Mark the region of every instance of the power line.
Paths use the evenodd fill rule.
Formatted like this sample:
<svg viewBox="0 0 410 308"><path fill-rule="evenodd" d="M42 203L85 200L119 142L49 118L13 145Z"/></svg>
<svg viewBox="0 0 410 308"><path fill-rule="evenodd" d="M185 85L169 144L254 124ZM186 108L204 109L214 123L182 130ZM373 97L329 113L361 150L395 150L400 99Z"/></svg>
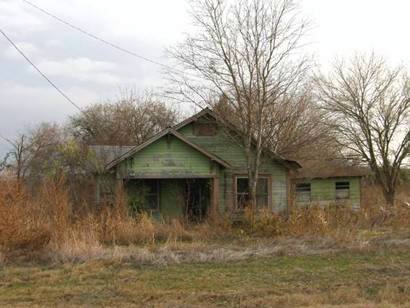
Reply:
<svg viewBox="0 0 410 308"><path fill-rule="evenodd" d="M170 66L140 55L130 50L108 41L73 24L67 21L66 21L50 12L38 6L27 0L21 0L24 2L39 11L58 21L71 28L85 35L103 43L122 52L126 53L137 58L153 64L161 66L171 71L177 72L185 74L187 73L177 69Z"/></svg>
<svg viewBox="0 0 410 308"><path fill-rule="evenodd" d="M36 66L12 40L1 28L0 32L9 42L26 61L44 78L53 88L59 92L61 96L62 96L72 105L80 111L83 112L81 108L71 99L53 82Z"/></svg>

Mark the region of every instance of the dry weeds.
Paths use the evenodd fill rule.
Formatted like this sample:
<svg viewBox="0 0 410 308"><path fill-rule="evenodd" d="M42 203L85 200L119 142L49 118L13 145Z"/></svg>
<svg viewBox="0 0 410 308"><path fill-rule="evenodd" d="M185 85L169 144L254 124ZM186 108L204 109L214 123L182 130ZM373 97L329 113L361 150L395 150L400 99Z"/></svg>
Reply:
<svg viewBox="0 0 410 308"><path fill-rule="evenodd" d="M47 183L40 187L36 195L31 195L12 182L3 183L0 192L0 261L15 260L19 258L28 260L37 259L59 262L72 262L93 259L118 259L133 260L140 263L161 264L192 262L220 262L226 260L236 261L257 257L264 257L282 255L304 255L334 253L346 250L366 251L382 248L409 248L410 238L406 232L410 225L410 209L400 203L394 210L388 211L375 201L373 208L368 206L359 211L355 211L343 206L299 208L295 208L286 216L260 211L251 222L249 212L240 226L231 226L225 219L197 225L192 225L177 219L166 222L156 220L143 213L133 216L128 213L126 196L119 190L113 205L102 207L98 211L87 205L83 207L92 209L78 213L74 213L63 180Z"/></svg>

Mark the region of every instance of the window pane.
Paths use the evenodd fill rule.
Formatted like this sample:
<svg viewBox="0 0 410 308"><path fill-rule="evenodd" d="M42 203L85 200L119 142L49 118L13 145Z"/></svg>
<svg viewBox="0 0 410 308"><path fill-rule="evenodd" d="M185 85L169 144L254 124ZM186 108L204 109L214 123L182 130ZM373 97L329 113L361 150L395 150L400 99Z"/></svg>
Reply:
<svg viewBox="0 0 410 308"><path fill-rule="evenodd" d="M240 177L242 178L237 178L236 186L237 186L236 196L237 200L237 209L244 209L248 205L250 200L249 191L249 183L248 178L244 178ZM256 189L256 208L269 207L268 186L268 178L259 178Z"/></svg>
<svg viewBox="0 0 410 308"><path fill-rule="evenodd" d="M349 199L349 190L344 190L338 189L340 190L336 190L336 199L340 200L341 199Z"/></svg>
<svg viewBox="0 0 410 308"><path fill-rule="evenodd" d="M249 178L237 178L237 192L240 193L247 193L249 192L248 179Z"/></svg>
<svg viewBox="0 0 410 308"><path fill-rule="evenodd" d="M336 189L336 190L341 189L349 189L350 187L350 183L348 182L337 182L335 183Z"/></svg>
<svg viewBox="0 0 410 308"><path fill-rule="evenodd" d="M350 183L348 182L336 182L335 185L335 190L336 190L335 194L335 198L338 200L345 199L349 199L350 195Z"/></svg>
<svg viewBox="0 0 410 308"><path fill-rule="evenodd" d="M244 193L239 194L238 192L237 197L237 208L240 209L244 209L249 203L249 194L245 193Z"/></svg>
<svg viewBox="0 0 410 308"><path fill-rule="evenodd" d="M310 192L311 190L311 184L309 183L299 183L297 184L296 185L296 192Z"/></svg>
<svg viewBox="0 0 410 308"><path fill-rule="evenodd" d="M257 188L256 193L257 195L264 194L268 194L268 179L266 178L258 178Z"/></svg>
<svg viewBox="0 0 410 308"><path fill-rule="evenodd" d="M297 192L296 197L296 201L301 202L310 202L311 200L311 193L309 192Z"/></svg>
<svg viewBox="0 0 410 308"><path fill-rule="evenodd" d="M309 183L297 183L296 186L296 201L299 202L310 202L311 200L311 184Z"/></svg>

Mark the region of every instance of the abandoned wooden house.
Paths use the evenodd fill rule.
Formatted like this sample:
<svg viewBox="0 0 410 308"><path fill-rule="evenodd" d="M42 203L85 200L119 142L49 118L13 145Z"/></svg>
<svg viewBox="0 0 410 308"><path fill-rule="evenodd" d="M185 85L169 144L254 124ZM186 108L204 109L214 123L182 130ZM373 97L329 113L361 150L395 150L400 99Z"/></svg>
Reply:
<svg viewBox="0 0 410 308"><path fill-rule="evenodd" d="M354 209L360 208L361 202L361 197L362 179L370 174L368 169L362 167L347 165L345 161L335 160L330 161L320 161L320 163L302 162L303 167L292 172L292 193L294 204L299 206L322 205L338 204L342 203L350 206Z"/></svg>
<svg viewBox="0 0 410 308"><path fill-rule="evenodd" d="M134 147L95 147L98 156L106 155L104 172L98 176L97 187L97 198L100 202L104 196L112 194L114 187L120 183L126 190L131 208L138 210L142 209L163 217L173 217L184 216L189 219L200 220L211 213L233 213L242 211L248 202L247 160L244 148L235 139L234 135L226 129L210 109L205 109L175 126L165 129L142 144ZM356 205L360 199L360 176L356 175L352 177L348 174L338 180L334 178L322 179L315 177L302 177L297 171L301 166L295 161L284 159L270 152L264 152L262 159L257 187L257 208L280 212L286 211L295 200L299 202L310 202L319 199L347 200L352 199ZM291 180L291 174L297 175L297 179ZM291 187L296 187L296 193Z"/></svg>

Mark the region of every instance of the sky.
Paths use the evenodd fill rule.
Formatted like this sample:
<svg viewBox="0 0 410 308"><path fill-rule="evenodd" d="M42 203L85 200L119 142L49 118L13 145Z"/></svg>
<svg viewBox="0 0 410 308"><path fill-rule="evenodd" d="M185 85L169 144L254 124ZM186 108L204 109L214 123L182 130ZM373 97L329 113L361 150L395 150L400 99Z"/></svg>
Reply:
<svg viewBox="0 0 410 308"><path fill-rule="evenodd" d="M121 89L130 88L138 90L159 88L164 84L161 67L130 56L83 35L52 19L19 0L0 0L0 28L29 56L31 60L79 106L83 107L117 98ZM347 57L358 51L374 51L394 63L400 63L410 67L410 42L407 38L407 33L410 28L410 0L298 0L302 15L312 21L312 28L308 38L309 44L307 48L320 66L326 68L335 57ZM183 40L183 34L190 31L191 25L187 0L30 0L35 4L72 23L107 40L161 63L168 64L163 50ZM10 138L40 123L49 121L61 123L78 111L60 96L10 45L4 38L0 36L0 135ZM0 157L6 152L7 144L0 138Z"/></svg>

